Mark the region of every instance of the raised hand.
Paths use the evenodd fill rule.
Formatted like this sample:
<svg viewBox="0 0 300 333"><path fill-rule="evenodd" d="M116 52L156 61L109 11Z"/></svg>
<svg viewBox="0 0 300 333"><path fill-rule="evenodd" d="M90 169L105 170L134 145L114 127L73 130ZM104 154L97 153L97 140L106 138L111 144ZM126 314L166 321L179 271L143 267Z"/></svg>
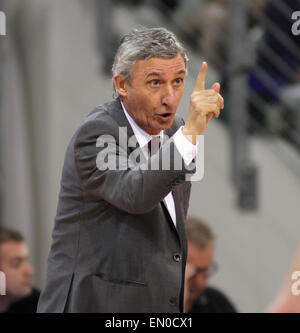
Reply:
<svg viewBox="0 0 300 333"><path fill-rule="evenodd" d="M190 103L188 116L184 127L183 128L183 134L194 144L196 144L196 136L202 134L206 128L207 124L211 119L213 115L218 118L220 114L220 109L224 109L224 100L220 93L220 83L214 83L210 89L205 89L205 83L207 67L207 63L203 62L192 94L190 98Z"/></svg>

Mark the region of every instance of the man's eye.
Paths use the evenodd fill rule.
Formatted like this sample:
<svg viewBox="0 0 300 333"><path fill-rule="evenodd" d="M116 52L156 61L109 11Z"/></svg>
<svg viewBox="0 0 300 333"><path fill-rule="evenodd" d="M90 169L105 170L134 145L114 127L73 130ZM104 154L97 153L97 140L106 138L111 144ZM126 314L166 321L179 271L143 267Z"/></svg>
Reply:
<svg viewBox="0 0 300 333"><path fill-rule="evenodd" d="M177 78L176 80L175 78L175 82L174 80L175 85L180 85L183 81L183 79L181 78Z"/></svg>
<svg viewBox="0 0 300 333"><path fill-rule="evenodd" d="M158 87L159 85L159 80L152 80L151 82L150 80L150 85L153 87Z"/></svg>
<svg viewBox="0 0 300 333"><path fill-rule="evenodd" d="M22 262L18 260L16 261L11 262L11 267L16 269L20 267L22 263Z"/></svg>

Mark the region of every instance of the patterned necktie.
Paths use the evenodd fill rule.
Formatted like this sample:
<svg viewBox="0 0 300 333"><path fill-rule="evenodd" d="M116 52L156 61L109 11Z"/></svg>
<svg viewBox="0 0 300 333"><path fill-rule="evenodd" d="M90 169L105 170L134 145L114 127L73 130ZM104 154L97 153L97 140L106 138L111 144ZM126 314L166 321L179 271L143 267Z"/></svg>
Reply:
<svg viewBox="0 0 300 333"><path fill-rule="evenodd" d="M156 154L158 151L160 147L160 136L156 136L152 138L148 143L148 150L150 157Z"/></svg>

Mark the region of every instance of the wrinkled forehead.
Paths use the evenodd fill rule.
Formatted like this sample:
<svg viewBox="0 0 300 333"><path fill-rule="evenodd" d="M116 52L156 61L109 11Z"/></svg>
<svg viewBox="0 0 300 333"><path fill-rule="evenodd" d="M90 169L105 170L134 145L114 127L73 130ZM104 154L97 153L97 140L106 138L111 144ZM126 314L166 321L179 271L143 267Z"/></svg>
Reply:
<svg viewBox="0 0 300 333"><path fill-rule="evenodd" d="M156 74L161 76L172 75L186 75L186 65L182 56L179 54L172 57L166 57L162 58L153 56L145 59L137 60L134 65L132 71L132 77L137 76L141 76L146 77L152 74L154 75Z"/></svg>

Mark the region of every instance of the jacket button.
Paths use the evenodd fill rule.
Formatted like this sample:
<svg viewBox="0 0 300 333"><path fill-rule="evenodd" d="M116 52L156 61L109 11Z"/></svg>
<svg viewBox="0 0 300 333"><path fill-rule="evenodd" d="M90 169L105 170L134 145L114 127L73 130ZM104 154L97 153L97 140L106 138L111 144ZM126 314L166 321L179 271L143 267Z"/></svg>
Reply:
<svg viewBox="0 0 300 333"><path fill-rule="evenodd" d="M169 299L169 303L172 305L175 305L176 303L176 297L172 297Z"/></svg>
<svg viewBox="0 0 300 333"><path fill-rule="evenodd" d="M179 262L181 261L181 255L178 253L176 253L176 255L175 253L173 257L174 261Z"/></svg>

